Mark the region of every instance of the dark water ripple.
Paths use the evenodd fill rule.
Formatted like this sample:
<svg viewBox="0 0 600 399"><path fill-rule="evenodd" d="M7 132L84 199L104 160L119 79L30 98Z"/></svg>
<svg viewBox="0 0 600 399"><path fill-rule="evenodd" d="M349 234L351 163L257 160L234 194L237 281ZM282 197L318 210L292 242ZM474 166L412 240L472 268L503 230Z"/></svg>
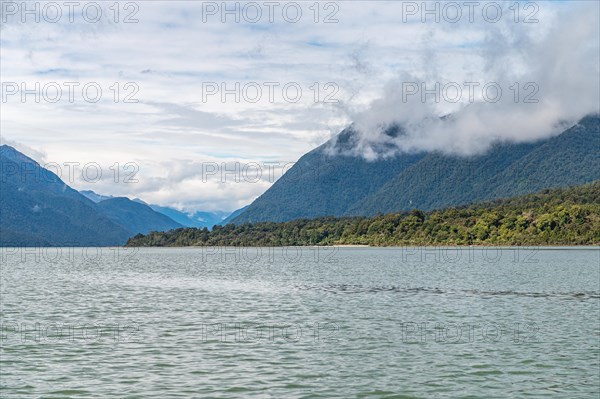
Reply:
<svg viewBox="0 0 600 399"><path fill-rule="evenodd" d="M509 290L503 291L467 290L446 290L434 287L414 287L386 286L367 286L355 284L329 284L325 285L297 285L293 287L299 291L308 290L322 291L337 294L383 293L387 292L410 295L419 294L464 295L487 296L511 296L541 298L576 299L586 300L589 299L600 299L600 292L522 292Z"/></svg>

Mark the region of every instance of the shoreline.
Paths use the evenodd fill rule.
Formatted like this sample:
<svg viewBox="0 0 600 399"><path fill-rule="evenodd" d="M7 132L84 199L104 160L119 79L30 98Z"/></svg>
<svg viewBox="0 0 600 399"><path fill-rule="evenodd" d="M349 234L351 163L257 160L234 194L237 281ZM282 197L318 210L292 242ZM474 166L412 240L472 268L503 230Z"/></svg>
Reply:
<svg viewBox="0 0 600 399"><path fill-rule="evenodd" d="M482 245L423 245L383 246L361 245L344 244L342 245L314 245L262 246L243 246L221 245L193 246L123 246L119 248L193 248L197 249L202 248L217 248L221 247L228 248L314 248L351 248L349 249L364 248L391 249L420 248L455 248L459 249L480 248L516 249L523 248L521 249L535 248L547 250L567 250L590 249L595 249L600 250L600 244L568 245L535 244L529 245Z"/></svg>
<svg viewBox="0 0 600 399"><path fill-rule="evenodd" d="M47 249L53 248L57 249L64 248L107 248L116 249L165 248L192 248L196 249L205 248L340 248L357 249L366 248L389 249L423 248L440 249L448 248L459 249L491 248L504 249L521 249L536 248L546 250L564 250L595 249L600 250L600 243L592 244L579 244L575 245L563 244L541 244L519 245L506 245L482 244L460 245L431 244L383 245L349 244L317 245L205 245L175 246L133 246L122 245L100 246L4 246L0 246L0 252L12 249L30 248Z"/></svg>

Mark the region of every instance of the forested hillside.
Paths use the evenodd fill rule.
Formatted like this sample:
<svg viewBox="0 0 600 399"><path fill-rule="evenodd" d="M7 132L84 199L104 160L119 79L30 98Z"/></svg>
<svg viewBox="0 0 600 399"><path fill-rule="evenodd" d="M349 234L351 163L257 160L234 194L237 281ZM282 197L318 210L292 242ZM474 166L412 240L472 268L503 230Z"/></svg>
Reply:
<svg viewBox="0 0 600 399"><path fill-rule="evenodd" d="M468 157L450 155L437 152L409 154L404 153L369 161L351 152L358 134L350 127L331 141L303 156L284 176L232 221L236 224L266 221L282 222L302 218L315 218L325 216L370 216L414 209L429 210L533 193L546 188L556 188L585 184L600 178L600 116L591 114L557 136L540 141L525 143L498 142L486 152ZM396 137L404 134L401 129L387 129L386 134Z"/></svg>

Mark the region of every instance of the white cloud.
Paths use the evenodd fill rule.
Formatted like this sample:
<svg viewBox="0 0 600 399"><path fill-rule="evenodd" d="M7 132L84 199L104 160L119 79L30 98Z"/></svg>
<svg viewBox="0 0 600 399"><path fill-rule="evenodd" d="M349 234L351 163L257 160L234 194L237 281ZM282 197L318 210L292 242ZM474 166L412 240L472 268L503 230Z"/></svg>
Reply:
<svg viewBox="0 0 600 399"><path fill-rule="evenodd" d="M163 205L174 205L187 210L234 209L250 202L270 185L270 181L252 184L202 182L198 168L204 162L292 162L354 120L363 130L364 151L382 138L375 127L382 123L402 122L410 124L412 136L395 144L405 150L446 148L457 152L480 151L495 139L523 140L547 135L558 119L573 120L599 101L591 89L598 88L598 12L589 12L587 2L552 3L539 1L538 24L514 23L508 11L500 23L492 24L478 16L473 24L463 18L460 23L421 23L418 15L403 23L402 2L337 2L336 24L313 23L312 3L303 3L303 18L297 23L286 23L279 14L275 23L221 23L217 15L203 23L201 2L138 2L137 24L114 23L109 5L104 5L102 23L90 24L78 18L76 23L21 23L13 19L2 25L1 81L24 82L29 86L51 82L97 82L103 90L102 100L92 104L77 98L72 104L64 97L58 103L21 101L17 94L2 104L1 132L4 140L21 143L25 152L46 162L96 162L104 168L133 161L139 168L139 184L125 184L105 178L93 185L79 178L71 183L78 189L92 189L103 194L124 195ZM467 81L500 81L504 85L514 80L535 80L540 86L539 105L503 103L465 107L402 104L397 85L404 81ZM266 96L256 103L221 101L218 95L203 103L202 82L246 83L251 82L297 82L303 89L302 99L297 103L267 101ZM338 104L315 104L310 87L316 82L333 82L339 87ZM113 102L113 83L120 83L120 99L129 92L122 85L130 81L138 85L137 103ZM445 125L425 117L460 109L460 117ZM334 9L320 9L320 21ZM121 9L120 20L128 13Z"/></svg>
<svg viewBox="0 0 600 399"><path fill-rule="evenodd" d="M484 46L472 50L480 57L481 71L468 70L452 75L438 58L430 58L427 73L405 72L387 84L382 97L372 102L369 107L355 110L352 119L356 122L355 126L361 133L357 153L369 158L379 156L373 149L387 142L397 151L438 151L462 154L471 154L485 151L493 142L504 141L521 142L542 139L559 133L586 115L600 112L600 25L598 19L598 2L570 3L558 14L556 9L549 9L540 14L540 22L529 26L519 25L514 28L511 20L489 26L483 39ZM394 139L382 134L389 125L402 125L406 130L406 134ZM454 104L458 91L448 91L444 97L443 86L452 82L457 83L464 95ZM437 81L441 100L437 101L433 94L422 96L424 89L434 89ZM469 96L469 88L464 82L476 82L479 86L473 87L474 101ZM491 89L486 98L483 88L487 83ZM502 94L497 101L495 87L500 87ZM449 118L439 118L450 113Z"/></svg>

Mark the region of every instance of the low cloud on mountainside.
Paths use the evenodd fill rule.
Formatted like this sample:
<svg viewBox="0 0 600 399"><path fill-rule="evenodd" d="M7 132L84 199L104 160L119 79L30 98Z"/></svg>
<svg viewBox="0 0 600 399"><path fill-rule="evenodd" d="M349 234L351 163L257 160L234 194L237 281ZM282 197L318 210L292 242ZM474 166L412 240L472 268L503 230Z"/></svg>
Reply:
<svg viewBox="0 0 600 399"><path fill-rule="evenodd" d="M442 65L437 65L435 56L428 60L430 64L423 73L405 73L387 84L382 97L372 102L368 108L358 110L349 108L348 112L359 134L355 153L371 160L383 154L375 148L392 148L387 154L399 152L432 151L468 155L485 151L492 143L506 141L515 142L532 141L556 135L586 115L600 112L599 75L600 58L598 15L599 2L574 3L565 13L542 16L552 19L552 23L521 25L511 30L508 24L516 25L510 20L503 20L496 24L488 24L489 28L485 36L485 45L476 50L484 66L483 73L478 76L471 74L463 80L448 78ZM407 133L394 139L382 133L391 125L402 125ZM436 82L440 82L439 103L432 92L427 94L423 102L423 88L434 91ZM474 99L469 98L469 88L464 82L475 82L480 86L473 86ZM448 85L445 94L442 87L450 82L456 83L463 93L460 97L453 83ZM484 84L490 84L487 100L482 97ZM502 94L496 102L496 87L500 87ZM516 99L516 81L521 85Z"/></svg>

